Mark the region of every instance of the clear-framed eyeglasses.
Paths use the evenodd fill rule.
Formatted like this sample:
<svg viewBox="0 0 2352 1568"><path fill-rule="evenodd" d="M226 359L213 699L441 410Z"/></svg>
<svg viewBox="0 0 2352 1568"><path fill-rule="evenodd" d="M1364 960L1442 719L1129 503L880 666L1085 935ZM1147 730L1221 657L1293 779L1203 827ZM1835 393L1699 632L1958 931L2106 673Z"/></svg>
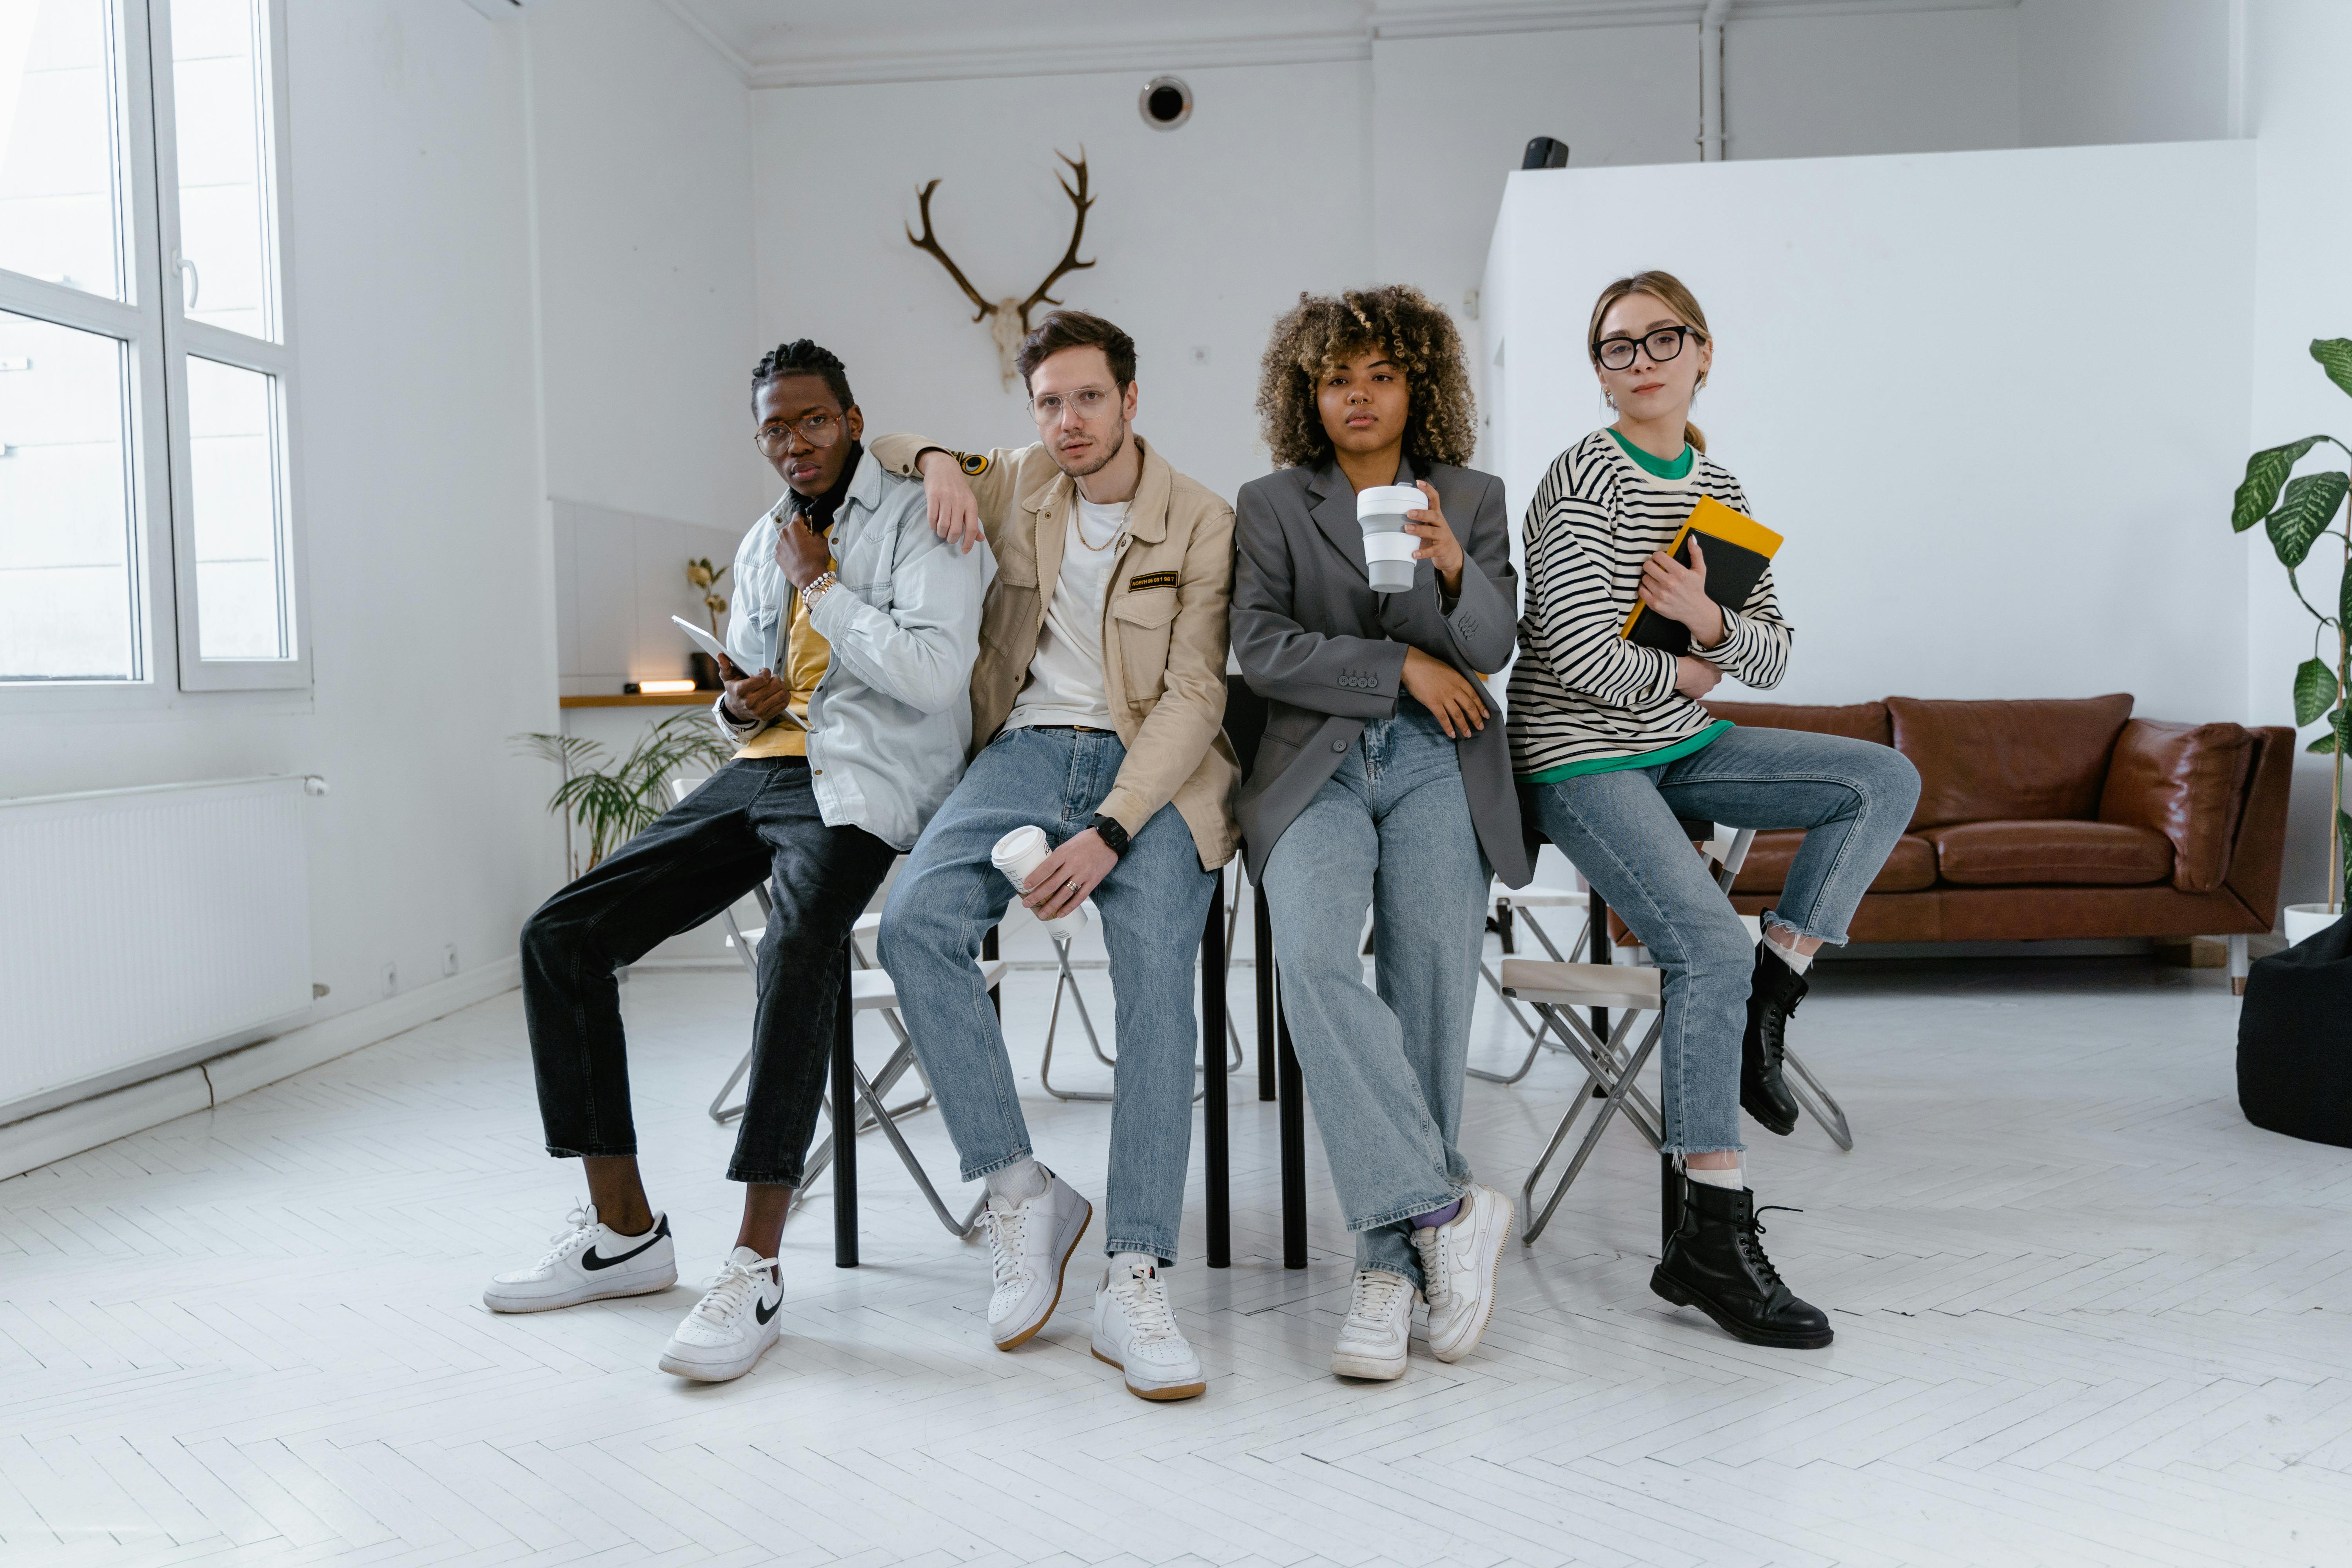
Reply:
<svg viewBox="0 0 2352 1568"><path fill-rule="evenodd" d="M755 434L755 445L765 457L777 458L787 454L794 432L808 445L818 447L831 447L839 439L844 425L843 419L825 413L814 413L798 419L777 419L761 426Z"/></svg>
<svg viewBox="0 0 2352 1568"><path fill-rule="evenodd" d="M1052 393L1032 396L1029 405L1034 419L1042 426L1057 422L1066 409L1075 409L1081 418L1089 421L1105 411L1112 401L1112 392L1098 386L1089 386L1066 394Z"/></svg>
<svg viewBox="0 0 2352 1568"><path fill-rule="evenodd" d="M1695 338L1703 342L1706 336L1696 329L1683 324L1658 328L1640 338L1613 336L1596 342L1593 353L1602 366L1612 371L1624 371L1633 363L1637 351L1646 353L1653 363L1663 363L1678 357L1686 339Z"/></svg>

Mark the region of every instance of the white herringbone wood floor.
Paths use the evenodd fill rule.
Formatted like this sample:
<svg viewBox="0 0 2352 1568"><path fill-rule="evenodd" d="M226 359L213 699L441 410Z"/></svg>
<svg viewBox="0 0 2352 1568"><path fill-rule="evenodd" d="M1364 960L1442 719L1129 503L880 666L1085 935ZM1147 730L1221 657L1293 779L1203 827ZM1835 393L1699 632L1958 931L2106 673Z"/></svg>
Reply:
<svg viewBox="0 0 2352 1568"><path fill-rule="evenodd" d="M1494 1322L1478 1354L1452 1368L1418 1355L1402 1384L1343 1386L1324 1371L1350 1256L1314 1149L1312 1268L1280 1268L1274 1110L1234 1077L1235 1267L1203 1268L1198 1148L1176 1297L1213 1381L1199 1402L1147 1405L1087 1352L1094 1232L1049 1331L1013 1355L989 1347L984 1252L943 1235L876 1136L863 1141L865 1268L835 1271L824 1186L786 1233L786 1336L748 1379L706 1389L660 1374L653 1357L732 1237L734 1193L719 1176L729 1139L701 1109L743 1038L750 990L734 973L639 973L630 1003L640 1136L688 1277L667 1296L512 1320L478 1306L486 1276L535 1253L578 1190L572 1167L541 1156L519 997L515 993L202 1114L0 1184L0 1560L9 1564L252 1563L1339 1564L2322 1563L2352 1562L2352 1158L2247 1127L2232 1100L2233 1004L2219 976L2118 961L1825 965L1795 1036L1846 1100L1860 1144L1841 1156L1810 1126L1786 1142L1758 1132L1749 1167L1762 1198L1807 1211L1769 1216L1769 1247L1800 1293L1833 1310L1839 1342L1819 1354L1746 1349L1646 1291L1655 1239L1654 1157L1621 1129L1535 1249L1510 1243ZM1470 1084L1463 1142L1486 1179L1514 1192L1576 1080L1556 1056L1517 1089ZM1108 1108L1048 1100L1033 1078L1049 978L1017 973L1007 1005L1039 1152L1098 1196ZM953 1174L937 1116L908 1123L933 1170ZM1488 1001L1474 1059L1499 1063L1510 1038Z"/></svg>

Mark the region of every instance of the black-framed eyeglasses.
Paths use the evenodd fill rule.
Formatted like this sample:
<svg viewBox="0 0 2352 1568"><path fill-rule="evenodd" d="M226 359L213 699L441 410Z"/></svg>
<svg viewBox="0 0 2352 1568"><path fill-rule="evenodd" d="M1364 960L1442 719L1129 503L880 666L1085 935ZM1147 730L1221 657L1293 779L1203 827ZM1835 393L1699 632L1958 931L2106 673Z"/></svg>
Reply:
<svg viewBox="0 0 2352 1568"><path fill-rule="evenodd" d="M792 435L796 432L810 447L828 447L838 440L845 421L834 416L821 412L810 414L799 419L776 419L760 427L754 437L755 444L762 454L771 458L782 457L789 450Z"/></svg>
<svg viewBox="0 0 2352 1568"><path fill-rule="evenodd" d="M1645 352L1654 363L1662 363L1675 359L1682 351L1687 337L1705 342L1706 336L1696 329L1683 324L1658 328L1640 338L1616 336L1601 340L1594 345L1594 355L1605 368L1621 372L1633 364L1637 351Z"/></svg>

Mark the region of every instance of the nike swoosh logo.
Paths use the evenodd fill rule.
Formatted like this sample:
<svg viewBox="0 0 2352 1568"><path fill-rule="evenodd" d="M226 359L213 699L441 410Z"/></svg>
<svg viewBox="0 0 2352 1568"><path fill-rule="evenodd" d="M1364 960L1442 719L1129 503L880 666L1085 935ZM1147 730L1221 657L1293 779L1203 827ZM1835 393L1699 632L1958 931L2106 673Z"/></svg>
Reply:
<svg viewBox="0 0 2352 1568"><path fill-rule="evenodd" d="M760 1326L765 1326L781 1309L781 1294L773 1305L755 1305L755 1317Z"/></svg>
<svg viewBox="0 0 2352 1568"><path fill-rule="evenodd" d="M612 1258L601 1258L592 1247L583 1253L581 1260L583 1268L593 1272L619 1265L644 1253L669 1236L669 1229L665 1215L652 1237L643 1244L625 1254Z"/></svg>

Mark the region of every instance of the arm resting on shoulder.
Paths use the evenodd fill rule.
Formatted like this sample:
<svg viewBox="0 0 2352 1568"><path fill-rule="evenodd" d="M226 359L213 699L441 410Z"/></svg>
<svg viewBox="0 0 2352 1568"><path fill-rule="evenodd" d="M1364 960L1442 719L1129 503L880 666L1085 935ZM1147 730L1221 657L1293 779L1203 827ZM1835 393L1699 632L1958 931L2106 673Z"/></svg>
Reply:
<svg viewBox="0 0 2352 1568"><path fill-rule="evenodd" d="M869 453L887 472L921 480L921 454L934 449L960 458L969 456L984 456L984 466L977 475L966 468L963 477L972 491L992 550L995 549L999 531L1020 500L1018 479L1023 459L1032 448L995 448L985 454L967 454L920 436L901 433L878 436L866 447Z"/></svg>

